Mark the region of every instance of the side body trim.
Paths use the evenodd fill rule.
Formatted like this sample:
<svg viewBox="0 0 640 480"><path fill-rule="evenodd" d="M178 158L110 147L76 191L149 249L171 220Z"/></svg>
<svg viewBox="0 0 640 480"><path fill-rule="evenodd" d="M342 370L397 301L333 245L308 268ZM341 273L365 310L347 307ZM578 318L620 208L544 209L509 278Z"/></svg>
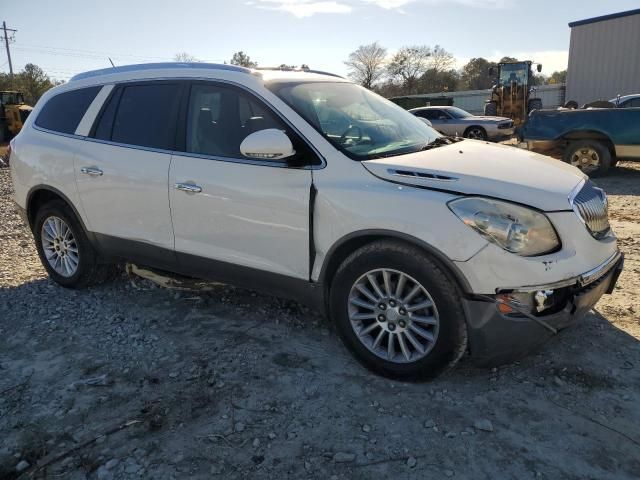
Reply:
<svg viewBox="0 0 640 480"><path fill-rule="evenodd" d="M137 241L129 240L102 234L94 234L100 252L106 255L141 264L143 266L164 270L178 274L210 280L258 291L276 296L295 300L322 311L324 304L322 295L324 290L321 286L305 280L216 260L179 252Z"/></svg>

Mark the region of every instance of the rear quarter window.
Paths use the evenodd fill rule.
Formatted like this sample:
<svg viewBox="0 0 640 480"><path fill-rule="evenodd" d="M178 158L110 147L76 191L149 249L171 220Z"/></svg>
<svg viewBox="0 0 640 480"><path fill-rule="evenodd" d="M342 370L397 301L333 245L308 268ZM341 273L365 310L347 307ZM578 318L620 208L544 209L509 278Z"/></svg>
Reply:
<svg viewBox="0 0 640 480"><path fill-rule="evenodd" d="M74 134L82 118L100 90L103 86L96 86L71 91L58 94L49 99L36 118L35 124L39 127L58 132L68 134Z"/></svg>

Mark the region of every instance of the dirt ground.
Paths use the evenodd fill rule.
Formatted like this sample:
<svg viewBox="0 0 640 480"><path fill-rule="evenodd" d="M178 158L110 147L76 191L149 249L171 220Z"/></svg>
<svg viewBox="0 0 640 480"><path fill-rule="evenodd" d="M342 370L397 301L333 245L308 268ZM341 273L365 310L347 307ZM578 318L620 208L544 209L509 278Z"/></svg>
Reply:
<svg viewBox="0 0 640 480"><path fill-rule="evenodd" d="M83 291L66 290L49 281L38 260L31 235L12 208L9 171L0 171L0 480L17 478L19 468L24 478L102 479L269 478L367 479L482 478L614 479L637 478L640 467L640 299L637 294L640 283L640 165L622 162L611 176L597 181L609 193L612 222L626 256L626 268L613 295L604 297L584 321L552 338L537 354L496 369L480 369L465 358L453 372L430 383L412 384L385 380L364 370L343 347L330 324L313 311L295 303L223 286L208 293L179 292L157 288L141 281L136 288L124 274L109 284ZM37 463L49 465L35 473Z"/></svg>

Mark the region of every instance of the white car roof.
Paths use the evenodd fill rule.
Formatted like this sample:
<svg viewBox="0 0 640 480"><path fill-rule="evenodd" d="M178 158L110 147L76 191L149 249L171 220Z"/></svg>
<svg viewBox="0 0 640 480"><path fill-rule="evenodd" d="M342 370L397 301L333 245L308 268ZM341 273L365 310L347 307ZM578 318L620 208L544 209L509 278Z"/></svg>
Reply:
<svg viewBox="0 0 640 480"><path fill-rule="evenodd" d="M259 79L263 82L280 81L309 81L316 82L329 81L334 82L338 81L347 82L343 78L330 73L306 69L286 69L282 68L264 69L251 69L234 65L192 62L192 63L169 62L165 63L152 63L121 66L102 69L81 73L71 78L68 83L79 86L92 85L135 80L169 78L196 78L227 79L234 77L239 80Z"/></svg>

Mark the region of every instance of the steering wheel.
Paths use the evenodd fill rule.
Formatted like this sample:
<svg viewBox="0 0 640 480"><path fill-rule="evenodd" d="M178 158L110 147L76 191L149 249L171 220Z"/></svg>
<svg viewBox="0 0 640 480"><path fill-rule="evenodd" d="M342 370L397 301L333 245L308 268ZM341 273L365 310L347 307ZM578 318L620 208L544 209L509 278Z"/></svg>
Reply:
<svg viewBox="0 0 640 480"><path fill-rule="evenodd" d="M362 130L359 126L350 124L341 136L339 142L341 145L345 145L349 142L354 143L358 143L362 141ZM348 134L353 131L357 131L358 136L356 140L351 138L347 138Z"/></svg>

